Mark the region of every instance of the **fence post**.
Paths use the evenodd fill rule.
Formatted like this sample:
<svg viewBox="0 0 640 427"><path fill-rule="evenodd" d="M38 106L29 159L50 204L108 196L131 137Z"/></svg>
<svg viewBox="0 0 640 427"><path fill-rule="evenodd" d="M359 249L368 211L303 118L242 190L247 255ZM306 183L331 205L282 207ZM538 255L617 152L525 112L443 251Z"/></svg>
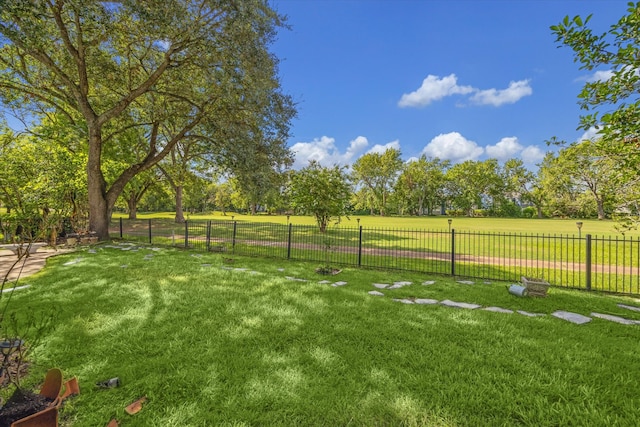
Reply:
<svg viewBox="0 0 640 427"><path fill-rule="evenodd" d="M185 248L188 248L188 222L189 221L185 220L185 229L184 233L185 237Z"/></svg>
<svg viewBox="0 0 640 427"><path fill-rule="evenodd" d="M121 216L119 219L119 234L121 240L123 237L123 220Z"/></svg>
<svg viewBox="0 0 640 427"><path fill-rule="evenodd" d="M455 229L451 229L451 275L455 277Z"/></svg>
<svg viewBox="0 0 640 427"><path fill-rule="evenodd" d="M148 219L148 230L149 244L152 244L152 220L150 219Z"/></svg>
<svg viewBox="0 0 640 427"><path fill-rule="evenodd" d="M236 241L237 227L237 223L235 220L233 223L233 227L232 246L232 252L236 251L235 250Z"/></svg>
<svg viewBox="0 0 640 427"><path fill-rule="evenodd" d="M591 261L592 255L591 257L592 249L592 238L591 234L587 234L586 237L586 290L589 291L591 290L592 281L591 272Z"/></svg>
<svg viewBox="0 0 640 427"><path fill-rule="evenodd" d="M291 255L291 250L292 232L292 223L289 223L288 231L288 235L287 254L287 259L290 259Z"/></svg>
<svg viewBox="0 0 640 427"><path fill-rule="evenodd" d="M363 226L360 226L359 229L359 235L358 254L358 264L359 268L361 266L362 254L362 242Z"/></svg>
<svg viewBox="0 0 640 427"><path fill-rule="evenodd" d="M211 221L210 219L207 223L206 242L206 247L207 253L210 249L211 229Z"/></svg>

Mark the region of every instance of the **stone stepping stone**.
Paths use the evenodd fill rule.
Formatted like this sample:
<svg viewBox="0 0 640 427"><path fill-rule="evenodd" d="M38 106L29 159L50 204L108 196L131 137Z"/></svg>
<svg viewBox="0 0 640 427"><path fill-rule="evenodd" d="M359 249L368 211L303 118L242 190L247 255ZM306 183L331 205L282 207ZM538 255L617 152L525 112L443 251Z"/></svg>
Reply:
<svg viewBox="0 0 640 427"><path fill-rule="evenodd" d="M32 285L26 285L10 288L6 288L1 291L3 293L11 292L16 290L20 290L28 288Z"/></svg>
<svg viewBox="0 0 640 427"><path fill-rule="evenodd" d="M321 280L323 281L319 281L318 284L330 284L331 282L327 280Z"/></svg>
<svg viewBox="0 0 640 427"><path fill-rule="evenodd" d="M408 281L400 281L392 283L394 284L392 285L396 286L407 286L412 284L412 282Z"/></svg>
<svg viewBox="0 0 640 427"><path fill-rule="evenodd" d="M124 264L119 267L123 268L128 268L128 265L126 264Z"/></svg>
<svg viewBox="0 0 640 427"><path fill-rule="evenodd" d="M431 305L438 304L439 301L434 299L415 299L415 304L427 305Z"/></svg>
<svg viewBox="0 0 640 427"><path fill-rule="evenodd" d="M461 280L457 281L457 283L469 285L474 285L475 283L475 282L467 280Z"/></svg>
<svg viewBox="0 0 640 427"><path fill-rule="evenodd" d="M554 311L551 315L558 318L568 321L575 324L584 324L590 322L592 318L575 313L563 311Z"/></svg>
<svg viewBox="0 0 640 427"><path fill-rule="evenodd" d="M341 281L337 282L336 282L331 285L331 286L336 287L343 286L347 284L347 282Z"/></svg>
<svg viewBox="0 0 640 427"><path fill-rule="evenodd" d="M440 302L440 304L450 307L462 308L469 309L476 309L481 307L482 306L478 304L459 302L457 302L449 300L445 300Z"/></svg>
<svg viewBox="0 0 640 427"><path fill-rule="evenodd" d="M82 258L78 258L71 261L69 261L63 264L63 266L68 266L77 264L83 260Z"/></svg>
<svg viewBox="0 0 640 427"><path fill-rule="evenodd" d="M145 254L144 260L151 260L153 258L153 254L147 254L146 256Z"/></svg>
<svg viewBox="0 0 640 427"><path fill-rule="evenodd" d="M522 310L517 310L517 313L529 317L542 317L546 315L543 313L533 313Z"/></svg>
<svg viewBox="0 0 640 427"><path fill-rule="evenodd" d="M201 267L210 267L213 265L211 264L201 264Z"/></svg>
<svg viewBox="0 0 640 427"><path fill-rule="evenodd" d="M249 269L247 268L235 268L232 270L237 271L246 271Z"/></svg>
<svg viewBox="0 0 640 427"><path fill-rule="evenodd" d="M253 275L258 274L260 273L257 271L252 270L248 272L248 273Z"/></svg>
<svg viewBox="0 0 640 427"><path fill-rule="evenodd" d="M394 290L395 289L399 289L403 287L402 285L395 285L395 284L390 286L386 289Z"/></svg>
<svg viewBox="0 0 640 427"><path fill-rule="evenodd" d="M120 248L120 246L110 245L106 245L102 247L107 248L121 249Z"/></svg>
<svg viewBox="0 0 640 427"><path fill-rule="evenodd" d="M91 254L97 254L97 251L94 249L89 249L87 252Z"/></svg>
<svg viewBox="0 0 640 427"><path fill-rule="evenodd" d="M224 266L219 267L224 270L233 270L233 268L232 267Z"/></svg>
<svg viewBox="0 0 640 427"><path fill-rule="evenodd" d="M491 306L493 307L487 307L482 309L482 310L494 312L510 314L512 314L515 312L512 310L499 307L495 307Z"/></svg>
<svg viewBox="0 0 640 427"><path fill-rule="evenodd" d="M277 271L282 272L286 271L285 270L284 268L278 268Z"/></svg>
<svg viewBox="0 0 640 427"><path fill-rule="evenodd" d="M385 289L389 287L390 285L388 284L374 283L373 286L379 289Z"/></svg>
<svg viewBox="0 0 640 427"><path fill-rule="evenodd" d="M590 316L610 321L621 324L628 325L633 325L640 324L640 321L633 320L613 315L604 314L598 313L592 312L594 313L590 313Z"/></svg>
<svg viewBox="0 0 640 427"><path fill-rule="evenodd" d="M150 250L155 251L161 251L161 248L156 247L152 247L151 249L150 247Z"/></svg>
<svg viewBox="0 0 640 427"><path fill-rule="evenodd" d="M200 254L192 254L189 256L197 258L201 258L203 256Z"/></svg>
<svg viewBox="0 0 640 427"><path fill-rule="evenodd" d="M414 304L414 301L413 301L409 299L393 299L394 302L400 302L404 304Z"/></svg>
<svg viewBox="0 0 640 427"><path fill-rule="evenodd" d="M640 307L634 306L632 306L624 304L618 303L620 304L617 304L618 307L634 311L640 312Z"/></svg>
<svg viewBox="0 0 640 427"><path fill-rule="evenodd" d="M304 282L308 282L308 280L304 279L297 278L289 276L285 276L286 279L294 281Z"/></svg>
<svg viewBox="0 0 640 427"><path fill-rule="evenodd" d="M383 296L385 295L381 292L377 291L369 291L368 293L369 295L378 296Z"/></svg>
<svg viewBox="0 0 640 427"><path fill-rule="evenodd" d="M422 282L422 285L426 286L435 284L435 281L431 280L427 281Z"/></svg>

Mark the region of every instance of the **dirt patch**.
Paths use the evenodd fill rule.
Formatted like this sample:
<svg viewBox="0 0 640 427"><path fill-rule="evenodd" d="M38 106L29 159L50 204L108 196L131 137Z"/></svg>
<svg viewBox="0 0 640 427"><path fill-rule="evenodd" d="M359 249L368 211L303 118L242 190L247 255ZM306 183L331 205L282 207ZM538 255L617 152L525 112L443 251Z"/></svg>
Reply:
<svg viewBox="0 0 640 427"><path fill-rule="evenodd" d="M10 427L11 423L45 409L50 406L52 400L38 394L26 391L21 392L17 389L14 394L0 410L0 427Z"/></svg>

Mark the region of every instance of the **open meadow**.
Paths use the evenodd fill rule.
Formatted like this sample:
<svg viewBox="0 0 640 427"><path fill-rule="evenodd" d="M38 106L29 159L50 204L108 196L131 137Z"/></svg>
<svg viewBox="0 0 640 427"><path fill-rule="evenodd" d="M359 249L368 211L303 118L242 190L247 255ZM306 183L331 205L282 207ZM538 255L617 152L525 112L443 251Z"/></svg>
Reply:
<svg viewBox="0 0 640 427"><path fill-rule="evenodd" d="M380 228L448 230L449 226L447 220L452 218L452 226L455 230L464 231L547 234L578 234L576 222L583 222L581 233L603 236L622 236L622 233L615 228L616 222L611 220L580 219L530 218L501 218L430 216L414 217L356 215L343 218L338 227L354 227L358 226ZM231 221L233 216L234 221L282 224L287 224L287 215L248 215L229 212L225 215L220 212L214 212L209 214L185 214L187 219L198 220L208 220ZM154 213L138 213L138 219L170 219L174 217L175 212L158 212ZM310 216L290 215L289 222L295 225L315 225L315 219ZM635 230L624 232L626 236L640 236L640 232ZM127 218L126 214L114 213L113 218Z"/></svg>
<svg viewBox="0 0 640 427"><path fill-rule="evenodd" d="M42 317L54 312L55 320L33 353L34 361L25 385L36 386L48 368L60 367L66 377L78 376L82 394L66 402L61 414L62 425L99 426L116 417L125 426L279 425L284 426L354 425L364 426L634 425L640 416L639 324L624 325L597 318L581 326L549 315L559 309L590 316L593 312L640 320L640 313L620 308L617 303L640 305L637 299L552 288L547 298L518 298L508 293L504 284L476 281L468 285L442 276L345 268L338 276L320 276L314 272L317 263L242 257L129 244L99 245L90 251L86 248L49 259L45 270L18 283L31 286L13 293L9 311L22 321L29 316ZM538 318L521 314L405 302L430 300L463 302L541 314ZM149 397L141 412L132 417L123 408L142 396ZM93 384L119 376L121 387L101 390ZM407 281L396 289L380 289L373 284L388 284ZM384 295L370 295L375 289Z"/></svg>
<svg viewBox="0 0 640 427"><path fill-rule="evenodd" d="M624 233L617 232L614 221L583 220L579 231L575 220L541 219L453 218L450 231L447 217L352 217L320 234L312 217L287 216L220 214L191 216L185 225L174 223L172 212L143 215L134 221L115 216L111 224L111 235L153 243L202 249L231 251L236 254L314 261L323 259L344 265L444 274L493 280L518 281L522 275L543 278L556 286L584 289L591 289L628 294L640 294L640 236L637 231Z"/></svg>

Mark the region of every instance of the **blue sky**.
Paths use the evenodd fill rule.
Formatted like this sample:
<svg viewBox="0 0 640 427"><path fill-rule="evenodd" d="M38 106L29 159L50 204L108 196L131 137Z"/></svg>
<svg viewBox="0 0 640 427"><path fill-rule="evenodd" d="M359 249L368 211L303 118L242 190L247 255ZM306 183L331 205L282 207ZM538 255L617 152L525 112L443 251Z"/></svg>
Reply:
<svg viewBox="0 0 640 427"><path fill-rule="evenodd" d="M603 33L626 12L626 0L579 1L525 0L272 0L272 6L287 17L292 30L282 30L271 50L281 59L280 72L283 88L298 102L298 117L294 120L289 145L296 154L295 168L304 167L312 158L328 166L335 164L350 165L364 153L399 147L405 160L425 154L453 161L520 158L533 170L547 150L558 150L543 143L554 136L569 142L581 139L586 132L577 129L580 113L577 96L586 80L594 77L594 72L580 70L569 47L558 48L549 26L559 23L565 16L594 14L590 26Z"/></svg>

